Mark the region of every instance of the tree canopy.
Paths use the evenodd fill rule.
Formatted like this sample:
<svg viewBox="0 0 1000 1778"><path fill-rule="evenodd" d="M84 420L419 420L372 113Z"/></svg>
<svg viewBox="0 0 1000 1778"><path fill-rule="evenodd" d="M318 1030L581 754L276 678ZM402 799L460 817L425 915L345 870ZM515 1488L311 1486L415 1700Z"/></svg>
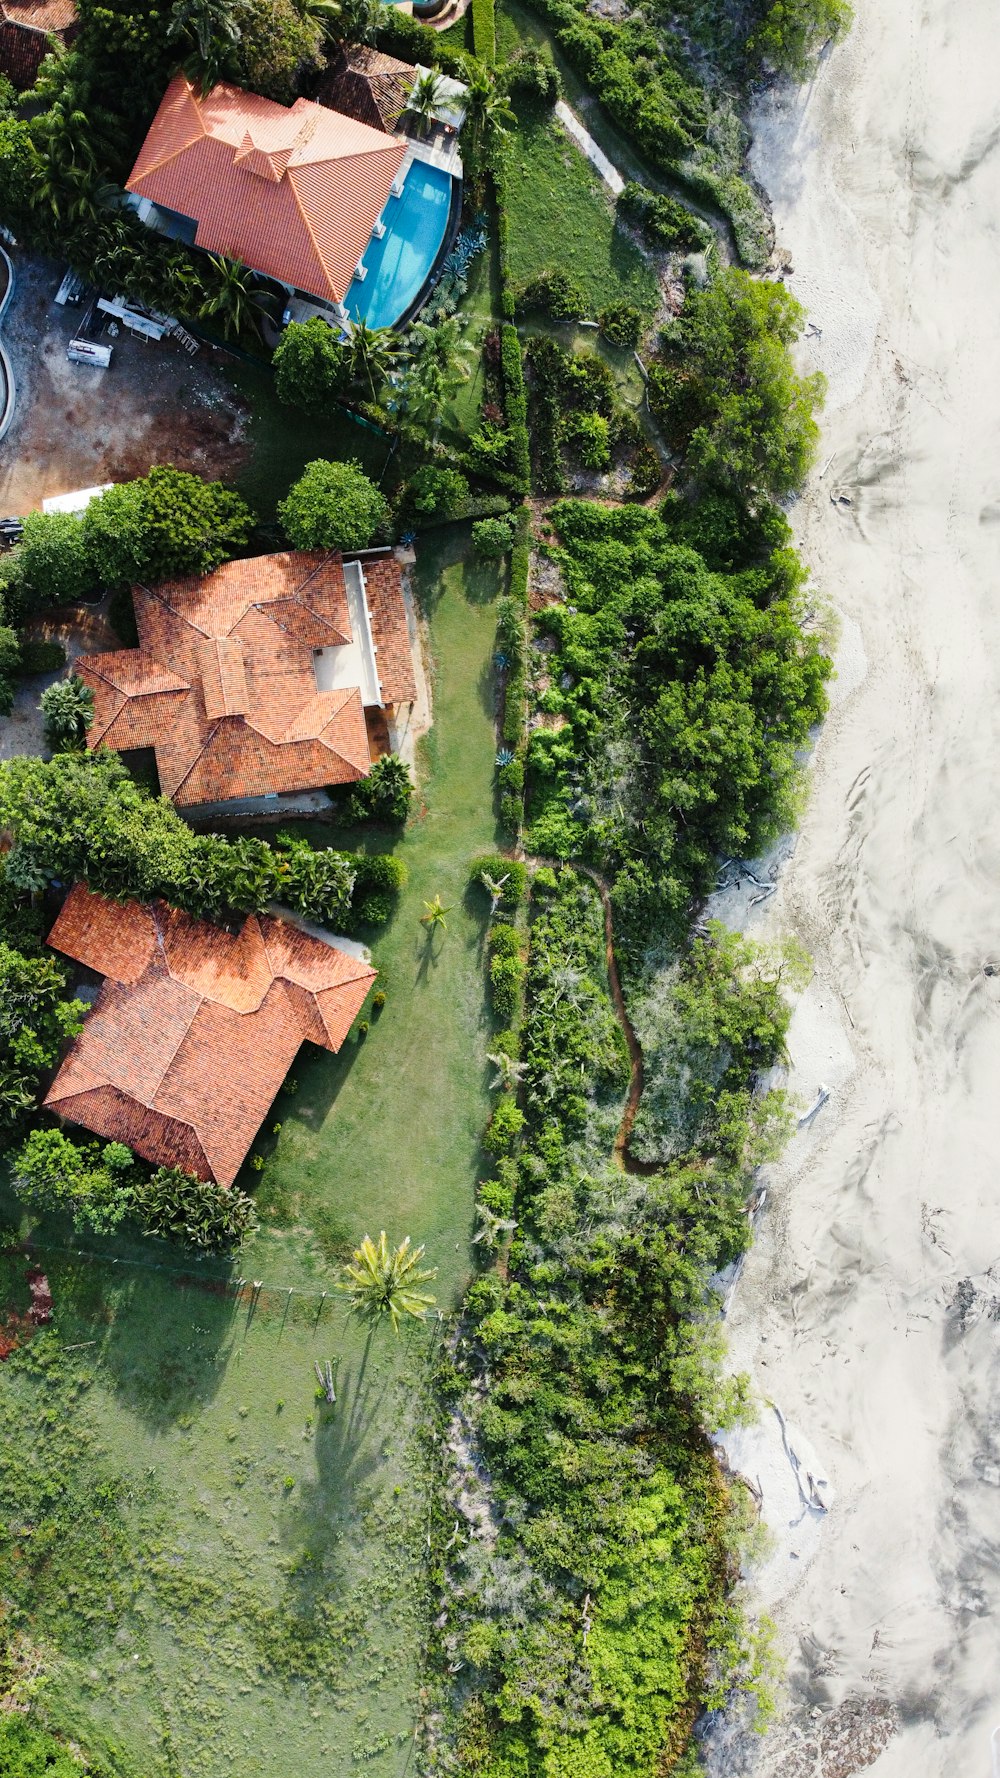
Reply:
<svg viewBox="0 0 1000 1778"><path fill-rule="evenodd" d="M278 509L279 520L294 547L300 549L358 550L367 547L376 531L388 518L388 505L378 489L356 462L335 462L317 460L309 464Z"/></svg>
<svg viewBox="0 0 1000 1778"><path fill-rule="evenodd" d="M350 374L350 355L324 320L316 315L305 322L289 322L272 357L276 391L280 400L310 413L324 413L346 385Z"/></svg>
<svg viewBox="0 0 1000 1778"><path fill-rule="evenodd" d="M803 308L782 284L763 282L731 267L702 289L690 290L681 314L665 334L665 357L650 370L650 405L673 443L684 452L686 467L693 477L734 489L747 499L757 492L783 497L796 491L813 461L819 433L815 417L826 385L819 372L805 377L795 370L789 348L799 338L805 319Z"/></svg>

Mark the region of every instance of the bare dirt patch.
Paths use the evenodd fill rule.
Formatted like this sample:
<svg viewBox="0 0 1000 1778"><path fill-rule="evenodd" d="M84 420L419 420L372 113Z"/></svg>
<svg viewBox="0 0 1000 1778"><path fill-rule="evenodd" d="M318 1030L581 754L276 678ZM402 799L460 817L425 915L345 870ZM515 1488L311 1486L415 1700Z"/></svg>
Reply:
<svg viewBox="0 0 1000 1778"><path fill-rule="evenodd" d="M57 307L53 301L63 270L57 262L14 251L15 292L4 322L4 339L13 367L17 393L14 421L0 448L0 511L18 515L39 507L44 496L105 482L127 480L146 473L155 464L167 463L210 477L234 481L249 459L248 413L220 372L221 354L204 344L192 359L173 339L149 345L123 333L116 341L109 370L69 363L65 349L81 319L81 310Z"/></svg>

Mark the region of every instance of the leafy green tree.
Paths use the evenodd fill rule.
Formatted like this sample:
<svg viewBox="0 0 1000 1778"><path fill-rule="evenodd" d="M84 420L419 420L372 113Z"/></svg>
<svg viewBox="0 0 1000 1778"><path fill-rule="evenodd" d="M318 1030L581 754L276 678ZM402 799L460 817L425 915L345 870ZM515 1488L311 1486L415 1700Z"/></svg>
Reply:
<svg viewBox="0 0 1000 1778"><path fill-rule="evenodd" d="M649 403L674 442L685 451L686 466L695 477L732 489L745 499L758 492L782 498L798 489L813 460L819 434L815 416L826 386L821 375L802 376L795 370L789 349L802 332L805 311L783 284L763 282L731 267L702 290L689 290L683 311L665 335L667 358L651 369Z"/></svg>
<svg viewBox="0 0 1000 1778"><path fill-rule="evenodd" d="M72 673L69 677L56 680L43 691L40 702L40 708L43 714L46 739L53 751L69 751L82 749L87 732L93 721L94 707L93 692L78 675Z"/></svg>
<svg viewBox="0 0 1000 1778"><path fill-rule="evenodd" d="M301 550L322 549L348 551L366 548L378 528L388 520L388 505L379 490L355 461L336 462L317 460L309 464L278 509L279 520L294 547Z"/></svg>
<svg viewBox="0 0 1000 1778"><path fill-rule="evenodd" d="M376 1327L387 1315L397 1333L402 1315L423 1319L435 1299L418 1287L436 1277L436 1269L421 1269L420 1264L425 1250L422 1245L411 1251L410 1237L406 1237L396 1249L389 1248L385 1231L381 1231L377 1244L367 1234L353 1256L353 1263L346 1266L337 1287L348 1295L352 1310Z"/></svg>
<svg viewBox="0 0 1000 1778"><path fill-rule="evenodd" d="M76 1143L56 1129L34 1130L12 1161L12 1182L20 1201L43 1213L69 1213L76 1228L104 1234L115 1228L132 1208L134 1187L138 1177L132 1153L124 1144Z"/></svg>
<svg viewBox="0 0 1000 1778"><path fill-rule="evenodd" d="M469 498L469 483L459 471L430 462L420 467L408 483L405 494L405 509L417 521L434 516L444 518L461 512Z"/></svg>
<svg viewBox="0 0 1000 1778"><path fill-rule="evenodd" d="M766 11L761 23L748 42L749 53L796 80L807 79L816 54L827 41L838 41L849 29L854 15L849 0L776 0Z"/></svg>
<svg viewBox="0 0 1000 1778"><path fill-rule="evenodd" d="M144 509L145 491L144 482L138 480L114 485L90 502L79 520L94 584L113 589L122 588L140 579L146 570Z"/></svg>
<svg viewBox="0 0 1000 1778"><path fill-rule="evenodd" d="M199 476L170 467L154 467L138 485L142 488L141 517L143 536L142 574L152 584L178 575L207 573L246 547L255 518L240 496L220 483L203 481Z"/></svg>
<svg viewBox="0 0 1000 1778"><path fill-rule="evenodd" d="M350 351L341 344L332 328L318 315L303 323L292 322L285 328L273 358L276 391L281 401L315 414L325 413L344 390L352 373Z"/></svg>
<svg viewBox="0 0 1000 1778"><path fill-rule="evenodd" d="M13 553L12 567L25 608L29 611L48 605L68 605L77 603L94 590L95 581L79 516L74 514L31 512L25 518L22 538Z"/></svg>
<svg viewBox="0 0 1000 1778"><path fill-rule="evenodd" d="M15 689L14 681L21 663L21 650L17 635L14 630L0 624L0 715L9 714L13 706Z"/></svg>
<svg viewBox="0 0 1000 1778"><path fill-rule="evenodd" d="M80 1032L83 1004L76 1000L65 1000L66 970L51 954L29 959L5 942L0 940L0 1128L11 1129L34 1104L40 1075L53 1064L65 1039Z"/></svg>
<svg viewBox="0 0 1000 1778"><path fill-rule="evenodd" d="M291 0L245 0L241 12L243 28L236 54L238 82L248 90L284 104L291 104L301 90L303 82L321 69L324 38L339 17L338 0L311 0L310 4L298 6Z"/></svg>
<svg viewBox="0 0 1000 1778"><path fill-rule="evenodd" d="M200 81L202 92L207 93L214 84L238 72L237 50L242 37L241 8L232 0L173 0L166 31L167 41L178 45L186 56L185 69L191 79Z"/></svg>

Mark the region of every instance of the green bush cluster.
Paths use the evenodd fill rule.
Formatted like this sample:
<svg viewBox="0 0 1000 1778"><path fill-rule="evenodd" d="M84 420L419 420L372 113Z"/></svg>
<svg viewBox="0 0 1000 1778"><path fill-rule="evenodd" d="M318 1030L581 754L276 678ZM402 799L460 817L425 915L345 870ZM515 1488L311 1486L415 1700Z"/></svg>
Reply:
<svg viewBox="0 0 1000 1778"><path fill-rule="evenodd" d="M144 1232L209 1251L226 1251L238 1246L256 1227L251 1201L237 1189L203 1181L176 1168L161 1167L150 1173L122 1143L76 1142L55 1129L35 1129L12 1159L10 1176L19 1201L41 1214L63 1214L70 1218L75 1230L105 1234L115 1229L127 1216L137 1222Z"/></svg>
<svg viewBox="0 0 1000 1778"><path fill-rule="evenodd" d="M76 1746L70 1747L33 1722L31 1718L16 1709L0 1712L0 1769L6 1778L112 1778L111 1769L81 1755Z"/></svg>
<svg viewBox="0 0 1000 1778"><path fill-rule="evenodd" d="M625 220L638 226L643 236L651 246L685 252L707 249L715 238L712 230L680 202L666 195L652 192L637 182L628 181L617 199L618 211Z"/></svg>
<svg viewBox="0 0 1000 1778"><path fill-rule="evenodd" d="M639 946L651 920L672 919L680 932L692 897L711 885L718 855L754 855L791 819L796 782L796 753L824 710L829 661L802 627L804 573L791 546L787 523L775 509L721 526L721 548L731 551L735 534L741 545L728 570L713 569L685 538L684 501L657 512L632 506L615 510L566 501L549 514L562 542L558 554L569 603L547 607L539 620L555 643L547 705L565 717L560 730L535 729L528 751L529 847L565 858L580 852L597 860L613 879L620 937ZM733 513L734 502L717 499L716 514Z"/></svg>
<svg viewBox="0 0 1000 1778"><path fill-rule="evenodd" d="M0 763L0 823L13 837L6 863L7 881L17 890L30 893L59 882L65 887L80 878L113 898L164 899L194 915L216 919L263 910L277 900L316 920L342 929L354 918L388 918L391 900L380 917L374 911L380 898L393 895L396 863L311 847L306 841L280 835L273 844L246 835L230 840L193 831L166 798L155 798L131 779L116 755L102 751L83 755L59 754L49 762L21 757Z"/></svg>
<svg viewBox="0 0 1000 1778"><path fill-rule="evenodd" d="M498 907L508 916L512 916L523 903L527 893L527 869L523 860L510 858L503 853L479 855L471 861L469 869L469 882L471 887L482 892L487 899L492 899L491 893L484 879L488 877L492 882L502 886Z"/></svg>
<svg viewBox="0 0 1000 1778"><path fill-rule="evenodd" d="M511 550L514 532L514 516L509 514L501 518L484 518L472 526L472 542L474 551L480 559L490 561L499 561Z"/></svg>
<svg viewBox="0 0 1000 1778"><path fill-rule="evenodd" d="M279 520L293 547L300 550L358 551L366 548L378 532L385 531L390 511L385 498L356 461L331 461L319 459L308 464L301 476L278 507Z"/></svg>
<svg viewBox="0 0 1000 1778"><path fill-rule="evenodd" d="M516 298L518 313L541 313L556 321L570 321L586 316L586 300L580 288L565 269L542 269L521 286Z"/></svg>
<svg viewBox="0 0 1000 1778"><path fill-rule="evenodd" d="M521 45L504 70L505 89L523 105L539 109L550 109L562 95L562 80L548 46L529 42Z"/></svg>
<svg viewBox="0 0 1000 1778"><path fill-rule="evenodd" d="M522 353L516 329L509 321L501 326L501 367L506 417L512 436L512 466L517 492L526 493L530 490L530 451L527 427L527 400L524 381Z"/></svg>
<svg viewBox="0 0 1000 1778"><path fill-rule="evenodd" d="M254 516L238 494L220 484L168 467L154 467L145 478L114 485L92 501L82 515L34 512L25 517L22 541L0 561L0 586L5 614L16 621L45 606L75 604L102 588L117 588L138 582L152 584L178 576L207 573L243 549L250 537Z"/></svg>
<svg viewBox="0 0 1000 1778"><path fill-rule="evenodd" d="M642 333L643 319L641 311L625 299L619 299L601 311L598 318L602 334L611 344L624 348L633 348L637 346Z"/></svg>
<svg viewBox="0 0 1000 1778"><path fill-rule="evenodd" d="M5 937L0 939L0 1130L9 1131L18 1127L35 1104L42 1075L53 1066L66 1039L77 1034L82 1028L83 1003L66 997L68 975L65 965L51 953L36 956L26 955Z"/></svg>
<svg viewBox="0 0 1000 1778"><path fill-rule="evenodd" d="M490 930L488 950L489 957L488 976L490 995L494 1014L499 1024L509 1026L517 1024L525 974L525 968L521 944L516 929L511 925L498 921Z"/></svg>
<svg viewBox="0 0 1000 1778"><path fill-rule="evenodd" d="M645 442L636 418L618 399L612 374L606 362L594 353L569 353L546 335L531 338L527 355L530 378L536 485L546 492L559 493L566 487L566 459L578 467L600 470L609 467L613 452L621 463L630 463Z"/></svg>
<svg viewBox="0 0 1000 1778"><path fill-rule="evenodd" d="M413 794L413 785L407 765L398 755L390 753L382 756L373 764L367 776L354 785L349 804L350 817L357 821L373 820L390 825L403 825L409 815Z"/></svg>
<svg viewBox="0 0 1000 1778"><path fill-rule="evenodd" d="M610 1153L628 1078L627 1054L606 986L603 913L597 895L570 870L536 872L526 1015L521 1036L523 1123L508 1144L502 1120L495 1178L481 1187L480 1210L517 1225L505 1268L484 1273L468 1291L462 1335L442 1373L442 1387L473 1428L473 1459L496 1508L496 1541L453 1535L453 1515L442 1515L434 1578L449 1603L437 1648L464 1663L451 1724L461 1767L483 1778L519 1778L535 1769L639 1778L675 1768L699 1710L720 1704L738 1670L745 1638L738 1614L725 1598L735 1572L739 1514L720 1477L703 1427L725 1425L742 1411L741 1385L722 1380L708 1279L746 1247L747 1131L750 1082L781 1050L789 1012L779 993L757 989L753 948L714 929L683 961L674 979L674 1024L689 1035L699 1057L694 1092L706 1073L731 1107L723 1149L713 1151L708 1133L661 1172L633 1180L614 1167Z"/></svg>

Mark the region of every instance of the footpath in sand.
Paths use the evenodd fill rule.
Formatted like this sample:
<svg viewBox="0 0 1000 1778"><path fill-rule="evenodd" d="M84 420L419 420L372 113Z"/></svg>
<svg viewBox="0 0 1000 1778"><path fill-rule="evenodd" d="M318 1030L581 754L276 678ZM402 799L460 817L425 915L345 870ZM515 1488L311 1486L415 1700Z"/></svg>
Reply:
<svg viewBox="0 0 1000 1778"><path fill-rule="evenodd" d="M711 1769L766 1778L846 1778L863 1768L878 1778L988 1778L1000 1704L1000 316L1000 15L993 0L857 0L856 28L805 91L766 108L756 122L755 170L772 197L779 242L793 253L793 288L818 328L804 348L830 380L820 467L795 523L817 584L841 612L840 676L815 759L810 806L778 890L753 916L762 935L796 932L813 954L816 975L792 1022L792 1088L808 1107L822 1082L832 1095L771 1174L769 1205L730 1312L734 1361L807 1437L836 1495L826 1515L801 1499L770 1408L753 1432L727 1441L732 1459L761 1483L775 1548L752 1578L755 1605L773 1611L788 1667L783 1719L761 1743L721 1733Z"/></svg>

